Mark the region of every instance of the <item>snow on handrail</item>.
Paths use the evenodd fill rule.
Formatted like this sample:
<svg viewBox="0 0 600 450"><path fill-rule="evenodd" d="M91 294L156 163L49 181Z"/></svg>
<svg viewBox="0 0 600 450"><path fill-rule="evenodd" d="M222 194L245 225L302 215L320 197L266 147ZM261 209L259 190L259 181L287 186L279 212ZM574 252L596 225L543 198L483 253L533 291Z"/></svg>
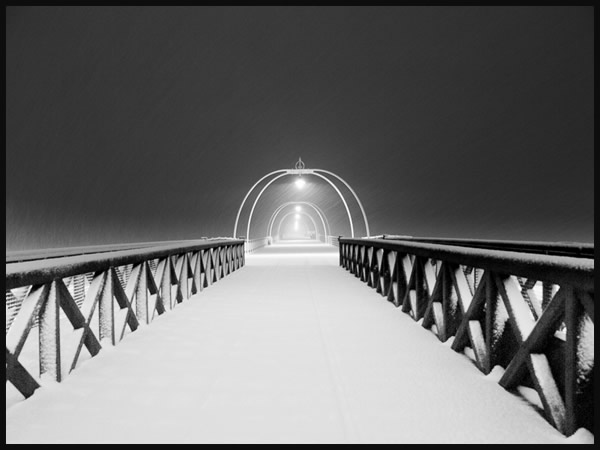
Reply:
<svg viewBox="0 0 600 450"><path fill-rule="evenodd" d="M19 262L6 264L6 290L28 285L49 283L56 278L62 278L83 273L106 270L110 267L121 266L129 264L135 264L152 259L161 258L171 255L187 252L196 252L200 250L227 245L243 244L243 240L229 240L203 241L190 245L174 244L90 254L83 254L58 258Z"/></svg>
<svg viewBox="0 0 600 450"><path fill-rule="evenodd" d="M210 238L203 238L200 240L186 240L164 241L140 242L134 243L85 246L76 247L54 248L30 250L10 251L6 251L6 263L10 263L26 261L87 254L108 252L138 248L143 247L155 247L161 245L165 245L182 244L189 245L203 241L205 241Z"/></svg>
<svg viewBox="0 0 600 450"><path fill-rule="evenodd" d="M566 256L590 258L594 257L594 243L570 242L523 241L507 240L495 240L473 239L422 237L384 234L375 238L391 240L406 240L447 245L455 245L469 247L514 251L562 256Z"/></svg>
<svg viewBox="0 0 600 450"><path fill-rule="evenodd" d="M570 436L581 426L593 431L594 299L594 260L588 258L550 255L421 242L413 240L369 238L365 239L339 238L340 265L374 289L444 342L452 338L451 349L468 354L479 369L487 375L498 365L503 373L498 383L505 388L513 390L522 385L536 390L547 421L564 434Z"/></svg>
<svg viewBox="0 0 600 450"><path fill-rule="evenodd" d="M395 249L420 256L444 260L457 263L535 279L541 281L546 281L555 283L564 282L576 285L581 289L589 291L594 289L594 260L590 258L580 258L519 252L477 248L462 246L438 244L402 240L341 238L340 242L353 243L365 242L386 249Z"/></svg>

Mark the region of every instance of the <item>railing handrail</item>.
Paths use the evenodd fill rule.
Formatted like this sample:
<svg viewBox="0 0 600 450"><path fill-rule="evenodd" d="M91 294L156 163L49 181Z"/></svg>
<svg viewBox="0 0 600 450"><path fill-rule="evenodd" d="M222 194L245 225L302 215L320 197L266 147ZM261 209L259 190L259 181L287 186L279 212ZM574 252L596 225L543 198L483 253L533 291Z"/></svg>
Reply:
<svg viewBox="0 0 600 450"><path fill-rule="evenodd" d="M437 244L403 240L373 239L340 238L340 243L367 245L375 244L380 248L405 252L424 257L443 260L454 263L478 267L496 272L505 273L556 283L569 283L587 291L594 291L594 259L552 255L532 254L503 250L473 248L455 245Z"/></svg>
<svg viewBox="0 0 600 450"><path fill-rule="evenodd" d="M507 240L473 239L455 238L416 237L410 236L385 234L373 237L388 240L416 241L420 242L486 248L492 249L547 254L561 256L585 257L594 258L594 243L570 242L525 241Z"/></svg>
<svg viewBox="0 0 600 450"><path fill-rule="evenodd" d="M167 256L229 245L243 244L244 240L234 239L222 239L218 240L206 240L190 245L163 245L147 248L139 248L109 252L87 254L13 263L6 264L6 289L12 289L24 286L49 283L54 279L67 277L87 272L94 272L106 270L112 267L138 263L152 259L163 258Z"/></svg>
<svg viewBox="0 0 600 450"><path fill-rule="evenodd" d="M113 244L86 246L66 247L28 250L6 251L6 263L13 263L25 261L46 259L88 254L101 253L147 247L153 247L167 245L182 244L191 245L195 243L206 242L207 240L214 241L216 238L201 238L203 239L161 241L143 242L133 243Z"/></svg>

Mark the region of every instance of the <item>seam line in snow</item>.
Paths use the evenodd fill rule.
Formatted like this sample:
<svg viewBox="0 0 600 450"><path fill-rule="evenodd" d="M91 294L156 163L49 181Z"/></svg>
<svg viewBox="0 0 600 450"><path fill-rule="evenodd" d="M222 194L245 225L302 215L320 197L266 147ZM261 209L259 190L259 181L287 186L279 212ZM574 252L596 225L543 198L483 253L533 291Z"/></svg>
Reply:
<svg viewBox="0 0 600 450"><path fill-rule="evenodd" d="M361 443L358 431L348 405L341 378L339 377L334 357L325 337L322 322L313 288L312 277L307 277L312 306L315 312L320 337L324 350L327 362L328 372L333 386L337 404L343 424L345 440L349 443Z"/></svg>

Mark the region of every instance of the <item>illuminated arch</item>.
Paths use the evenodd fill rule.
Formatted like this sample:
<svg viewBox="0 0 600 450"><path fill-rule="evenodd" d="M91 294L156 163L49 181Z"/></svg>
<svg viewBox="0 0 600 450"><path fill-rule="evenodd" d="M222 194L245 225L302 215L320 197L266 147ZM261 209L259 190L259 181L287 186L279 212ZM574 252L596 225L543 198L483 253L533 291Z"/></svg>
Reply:
<svg viewBox="0 0 600 450"><path fill-rule="evenodd" d="M233 237L237 237L237 228L239 220L240 215L243 207L247 199L251 193L256 187L258 185L264 180L270 176L274 174L288 171L285 169L281 169L269 173L264 176L255 183L246 194L238 211L235 222L234 228ZM246 240L250 237L246 236Z"/></svg>
<svg viewBox="0 0 600 450"><path fill-rule="evenodd" d="M331 229L329 225L328 221L325 215L318 206L311 202L303 201L291 201L283 204L278 207L271 216L267 228L267 236L272 236L272 229L274 225L277 215L285 208L291 205L307 205L313 208L321 220L322 226L323 224L324 235L327 236L331 234Z"/></svg>
<svg viewBox="0 0 600 450"><path fill-rule="evenodd" d="M312 221L315 231L316 235L318 233L318 229L316 223L312 217L308 214L304 212L298 212L292 211L283 216L283 217L279 223L277 232L277 236L281 235L280 234L281 226L287 217L291 216L289 215L297 214L301 215L306 216Z"/></svg>
<svg viewBox="0 0 600 450"><path fill-rule="evenodd" d="M261 189L253 203L250 213L247 226L246 238L249 239L250 235L250 229L253 213L258 202L260 198L264 192L273 182L282 177L288 175L293 175L298 174L298 170L290 170L285 173L281 173L272 179ZM354 237L354 229L352 217L347 203L344 196L333 182L324 176L318 173L313 172L309 172L303 171L303 173L309 173L317 176L323 179L329 183L334 189L337 193L341 199L346 210L348 217L350 225L351 231L351 236ZM243 206L242 204L240 211Z"/></svg>
<svg viewBox="0 0 600 450"><path fill-rule="evenodd" d="M339 176L332 172L320 169L312 169L317 172L322 172L332 176L336 178L344 184L347 188L353 195L360 208L365 226L366 234L368 236L370 236L370 232L367 217L362 204L360 200L355 192L348 183Z"/></svg>
<svg viewBox="0 0 600 450"><path fill-rule="evenodd" d="M301 159L295 164L295 169L282 169L271 172L265 175L254 184L246 194L236 216L233 237L237 236L237 229L241 213L246 201L254 189L263 181L273 175L278 174L268 182L261 190L254 201L249 215L246 235L246 239L250 239L250 229L253 213L258 201L264 192L273 182L282 177L288 175L314 175L323 179L331 185L340 197L346 210L350 224L351 236L354 237L354 226L351 214L345 198L335 184L323 174L333 176L344 184L352 194L357 202L362 213L367 235L370 235L368 221L363 207L357 195L347 182L337 175L332 172L320 169L305 169L304 164Z"/></svg>

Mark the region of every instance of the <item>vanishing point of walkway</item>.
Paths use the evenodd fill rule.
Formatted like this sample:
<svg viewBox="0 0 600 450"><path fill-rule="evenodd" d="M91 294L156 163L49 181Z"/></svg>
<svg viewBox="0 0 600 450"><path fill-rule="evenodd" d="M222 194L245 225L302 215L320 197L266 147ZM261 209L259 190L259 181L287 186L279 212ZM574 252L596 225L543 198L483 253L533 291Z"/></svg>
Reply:
<svg viewBox="0 0 600 450"><path fill-rule="evenodd" d="M569 441L543 419L533 404L507 392L497 384L497 372L485 377L466 356L450 350L450 342L443 343L338 265L337 248L314 243L297 243L274 245L246 256L247 265L129 336L115 348L104 349L97 357L85 362L62 383L46 385L26 401L7 408L6 433L8 443L470 443L565 443Z"/></svg>

